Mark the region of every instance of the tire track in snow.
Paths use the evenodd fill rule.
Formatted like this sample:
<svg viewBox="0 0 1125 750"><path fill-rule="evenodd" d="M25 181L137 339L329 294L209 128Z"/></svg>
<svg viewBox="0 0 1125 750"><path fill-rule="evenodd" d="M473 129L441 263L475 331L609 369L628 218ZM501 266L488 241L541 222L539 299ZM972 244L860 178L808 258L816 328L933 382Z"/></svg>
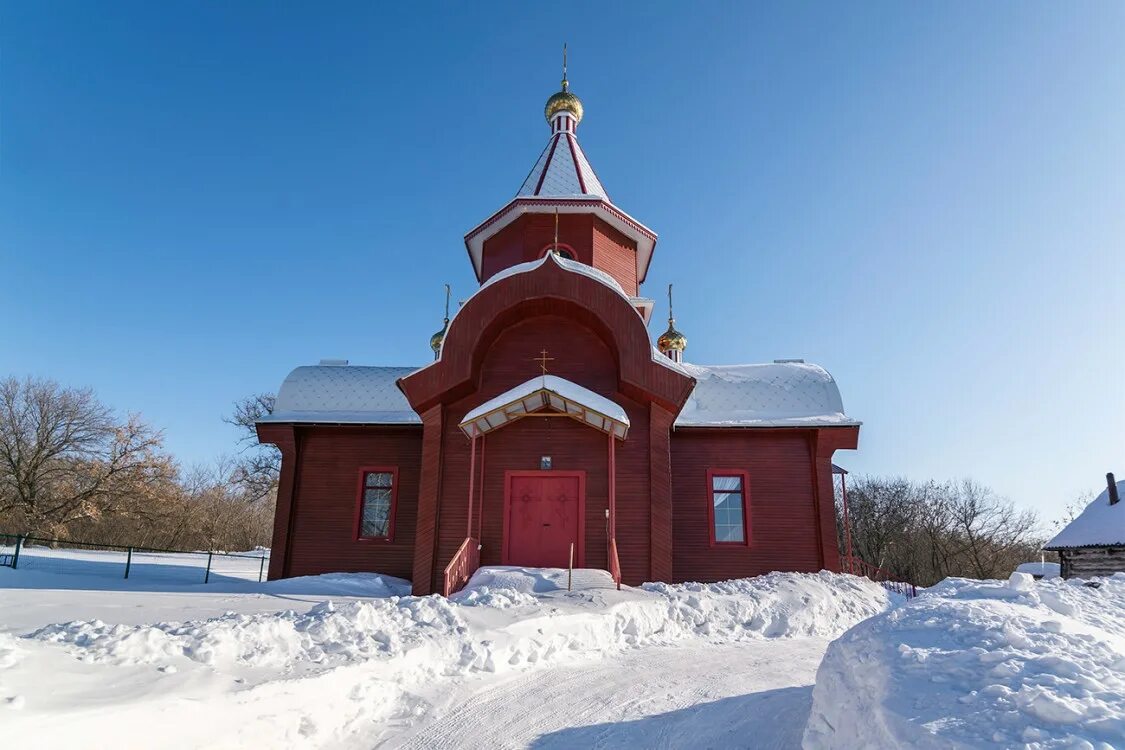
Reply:
<svg viewBox="0 0 1125 750"><path fill-rule="evenodd" d="M466 680L405 736L400 733L382 737L379 747L402 747L417 750L444 750L480 748L671 748L744 747L785 749L798 747L811 704L811 684L828 641L820 639L751 640L727 645L696 644L640 649L586 664L535 670L493 681Z"/></svg>

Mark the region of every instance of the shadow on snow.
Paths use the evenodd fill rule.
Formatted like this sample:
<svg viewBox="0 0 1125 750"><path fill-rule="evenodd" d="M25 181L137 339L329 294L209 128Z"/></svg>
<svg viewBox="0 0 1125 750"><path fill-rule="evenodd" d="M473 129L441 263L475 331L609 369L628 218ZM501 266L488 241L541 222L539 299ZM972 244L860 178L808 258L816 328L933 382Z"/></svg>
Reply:
<svg viewBox="0 0 1125 750"><path fill-rule="evenodd" d="M639 719L562 729L539 737L529 746L538 750L557 750L579 748L696 748L746 748L787 750L800 747L803 731L811 709L812 685L777 689L726 698Z"/></svg>

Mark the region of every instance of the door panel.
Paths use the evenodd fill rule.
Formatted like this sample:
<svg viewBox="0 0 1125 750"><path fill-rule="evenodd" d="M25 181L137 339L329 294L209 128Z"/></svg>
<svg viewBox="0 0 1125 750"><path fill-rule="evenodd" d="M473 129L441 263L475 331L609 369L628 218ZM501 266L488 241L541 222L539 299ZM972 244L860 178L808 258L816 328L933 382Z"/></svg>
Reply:
<svg viewBox="0 0 1125 750"><path fill-rule="evenodd" d="M531 476L512 476L509 481L508 555L507 564L537 567L567 567L571 542L577 544L580 525L580 482L577 476L555 476L543 474Z"/></svg>

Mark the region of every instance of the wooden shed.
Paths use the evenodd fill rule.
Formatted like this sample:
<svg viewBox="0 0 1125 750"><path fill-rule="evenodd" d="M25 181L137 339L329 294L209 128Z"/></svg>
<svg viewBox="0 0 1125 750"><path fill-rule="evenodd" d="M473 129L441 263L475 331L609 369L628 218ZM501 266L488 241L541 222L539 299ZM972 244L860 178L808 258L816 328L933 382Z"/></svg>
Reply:
<svg viewBox="0 0 1125 750"><path fill-rule="evenodd" d="M1060 557L1062 578L1108 576L1118 572L1125 572L1125 505L1120 502L1121 493L1125 493L1125 481L1117 482L1110 472L1107 477L1107 488L1077 517L1072 521L1043 548L1048 551L1056 551Z"/></svg>

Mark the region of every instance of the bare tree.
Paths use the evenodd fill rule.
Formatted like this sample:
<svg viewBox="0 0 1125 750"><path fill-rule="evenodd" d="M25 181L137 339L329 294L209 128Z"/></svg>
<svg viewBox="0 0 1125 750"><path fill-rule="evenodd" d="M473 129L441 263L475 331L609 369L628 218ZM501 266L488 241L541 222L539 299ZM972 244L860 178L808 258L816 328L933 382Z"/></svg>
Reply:
<svg viewBox="0 0 1125 750"><path fill-rule="evenodd" d="M162 436L132 414L122 422L87 389L67 389L50 380L31 379L19 380L11 377L0 381L0 517L16 518L29 530L44 531L85 519L95 519L107 513L122 513L141 508L168 489L175 476L175 463L162 452Z"/></svg>
<svg viewBox="0 0 1125 750"><path fill-rule="evenodd" d="M987 488L968 480L940 484L935 482L918 483L899 478L853 477L847 493L854 553L864 560L889 571L895 578L928 586L948 576L987 578L1006 576L1020 563L1034 559L1043 541L1038 534L1037 518L1032 511L1022 511ZM838 498L838 523L842 525L842 498Z"/></svg>
<svg viewBox="0 0 1125 750"><path fill-rule="evenodd" d="M273 412L277 398L271 393L261 393L244 398L234 403L234 412L223 420L239 429L241 434L239 438L240 452L231 472L231 481L241 487L249 498L256 501L275 497L281 464L281 453L275 446L259 444L257 437L255 422Z"/></svg>

